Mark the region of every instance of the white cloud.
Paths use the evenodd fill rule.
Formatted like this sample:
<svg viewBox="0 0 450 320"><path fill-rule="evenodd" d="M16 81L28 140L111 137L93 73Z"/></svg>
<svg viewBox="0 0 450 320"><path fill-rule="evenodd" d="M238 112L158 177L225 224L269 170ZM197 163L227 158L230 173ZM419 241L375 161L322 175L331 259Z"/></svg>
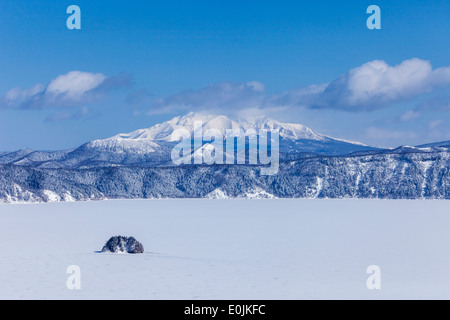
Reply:
<svg viewBox="0 0 450 320"><path fill-rule="evenodd" d="M386 62L379 60L371 61L349 71L330 83L319 85L292 91L281 96L273 102L282 103L284 98L284 102L296 106L305 106L313 108L320 108L341 109L351 111L368 111L386 107L392 104L410 99L438 88L450 85L450 67L445 67L433 69L429 61L413 58L402 62L395 66L389 66Z"/></svg>
<svg viewBox="0 0 450 320"><path fill-rule="evenodd" d="M131 80L129 76L123 74L113 77L107 77L100 73L95 73L76 71L73 71L59 76L49 82L46 86L42 84L37 84L32 87L27 89L15 88L8 91L0 99L0 108L29 109L39 109L66 106L75 106L92 101L106 91L115 88L126 86L130 84Z"/></svg>
<svg viewBox="0 0 450 320"><path fill-rule="evenodd" d="M369 111L388 107L396 103L405 101L432 91L436 89L450 85L450 67L445 67L433 69L429 61L413 58L392 67L382 60L372 61L350 70L330 83L316 84L270 96L266 95L264 85L256 81L240 83L225 82L211 85L198 90L188 90L164 98L148 100L146 104L151 106L148 114L163 113L181 111L200 111L241 112L245 109L261 109L268 110L281 108L288 109L293 108L334 109L352 111ZM420 116L417 111L406 112L401 117L401 121L408 121Z"/></svg>
<svg viewBox="0 0 450 320"><path fill-rule="evenodd" d="M10 90L6 93L4 97L7 103L13 103L16 101L28 98L28 97L36 95L44 91L45 90L45 86L41 84L36 84L31 88L23 90L19 88L14 88Z"/></svg>
<svg viewBox="0 0 450 320"><path fill-rule="evenodd" d="M76 100L80 99L88 92L98 87L106 78L106 76L100 73L93 73L77 71L72 71L66 74L61 75L56 78L49 83L45 91L45 95L58 96L63 96L68 99Z"/></svg>
<svg viewBox="0 0 450 320"><path fill-rule="evenodd" d="M264 92L265 88L263 84L256 81L241 83L224 82L210 85L198 90L187 90L180 93L156 100L151 104L151 108L147 114L152 114L182 111L198 111L221 112L226 112L236 110L255 108L260 108L264 102L265 96Z"/></svg>
<svg viewBox="0 0 450 320"><path fill-rule="evenodd" d="M432 68L429 62L418 59L405 60L401 64L392 67L386 64L384 61L376 60L365 64L360 67L353 69L348 73L347 80L347 84L349 92L348 103L354 106L367 103L373 100L376 100L384 102L395 101L402 98L411 96L421 92L425 92L431 89Z"/></svg>
<svg viewBox="0 0 450 320"><path fill-rule="evenodd" d="M400 120L403 121L410 121L415 119L419 117L420 117L420 112L411 110L409 110L405 112L400 116Z"/></svg>

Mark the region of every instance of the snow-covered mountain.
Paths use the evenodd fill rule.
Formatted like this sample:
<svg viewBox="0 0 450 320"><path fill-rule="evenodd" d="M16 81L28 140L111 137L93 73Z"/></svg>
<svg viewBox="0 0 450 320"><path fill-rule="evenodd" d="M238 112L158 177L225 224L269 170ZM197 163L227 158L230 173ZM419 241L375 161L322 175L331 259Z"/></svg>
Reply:
<svg viewBox="0 0 450 320"><path fill-rule="evenodd" d="M450 149L450 141L441 141L439 142L432 143L416 146L419 148L432 148L436 150Z"/></svg>
<svg viewBox="0 0 450 320"><path fill-rule="evenodd" d="M28 202L131 198L237 198L309 197L314 198L417 198L450 199L450 145L447 141L418 146L403 146L393 149L378 149L358 143L332 138L318 133L302 125L282 123L268 118L256 118L252 120L234 121L224 116L201 115L191 113L148 128L89 142L73 150L53 151L36 151L25 149L14 152L0 154L0 202ZM280 137L280 161L278 174L266 176L260 173L263 165L210 165L206 164L175 166L169 157L180 136L176 135L181 128L192 135L196 122L202 121L202 130L215 129L225 135L227 129L252 130L278 130ZM197 153L211 146L206 143L191 152Z"/></svg>
<svg viewBox="0 0 450 320"><path fill-rule="evenodd" d="M111 138L116 140L121 139L130 139L135 140L146 139L154 141L178 141L178 136L173 134L178 129L187 129L192 135L194 130L194 126L196 122L201 122L203 130L216 129L225 137L227 129L240 129L245 132L249 129L253 129L258 132L263 129L270 130L279 130L281 137L293 140L309 139L322 141L326 137L321 135L306 127L300 124L282 123L278 121L264 117L260 117L249 120L248 119L237 122L232 120L225 116L221 115L199 114L192 112L184 116L179 116L174 118L169 121L159 124L147 129L137 130L128 134L120 134Z"/></svg>
<svg viewBox="0 0 450 320"><path fill-rule="evenodd" d="M235 165L200 165L156 167L118 166L114 167L94 167L83 169L47 169L10 165L0 165L0 202L33 202L117 199L172 198L365 198L410 199L450 199L450 153L445 151L426 153L380 153L368 155L348 156L320 156L281 162L278 174L270 176L260 175L261 166Z"/></svg>
<svg viewBox="0 0 450 320"><path fill-rule="evenodd" d="M28 149L24 149L14 152L0 155L0 164L11 164L45 168L84 168L100 166L133 165L137 166L172 165L170 155L173 148L181 138L180 133L181 129L193 136L195 123L201 123L203 132L212 129L218 130L225 138L229 129L239 130L243 135L251 129L258 133L264 130L271 131L278 130L280 138L279 145L281 158L288 158L315 155L342 155L360 151L379 150L356 142L347 141L326 136L318 133L307 127L300 124L284 123L264 117L260 117L249 120L234 121L222 115L211 115L190 113L184 116L178 116L164 123L158 124L146 129L141 129L128 133L123 133L104 139L93 140L73 150L61 151L35 151ZM194 154L200 150L193 150Z"/></svg>
<svg viewBox="0 0 450 320"><path fill-rule="evenodd" d="M365 146L360 143L341 140L322 135L303 125L290 123L284 123L265 117L258 117L250 120L246 119L238 122L232 120L225 116L221 115L198 114L192 112L184 116L178 116L168 121L151 127L147 129L141 129L125 134L119 134L110 138L101 140L94 140L89 144L93 147L104 147L106 148L129 145L131 149L135 143L149 143L149 147L148 151L152 153L152 148L156 148L155 142L165 141L166 142L174 142L178 141L180 137L176 130L185 129L193 136L195 123L202 123L203 132L209 129L216 129L224 136L226 136L226 130L232 129L245 131L252 129L259 133L262 130L274 131L278 130L281 138L293 141L311 140L325 142L333 141L346 143L363 147Z"/></svg>

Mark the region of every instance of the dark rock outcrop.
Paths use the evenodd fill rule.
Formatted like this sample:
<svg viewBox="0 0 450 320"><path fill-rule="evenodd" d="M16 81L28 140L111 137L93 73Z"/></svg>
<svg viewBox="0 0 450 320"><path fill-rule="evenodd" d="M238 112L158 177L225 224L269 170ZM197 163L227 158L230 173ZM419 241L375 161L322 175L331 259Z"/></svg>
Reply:
<svg viewBox="0 0 450 320"><path fill-rule="evenodd" d="M123 253L127 253L134 254L143 253L144 251L143 245L139 242L133 237L127 237L118 235L120 236L114 236L109 239L103 248L101 252Z"/></svg>

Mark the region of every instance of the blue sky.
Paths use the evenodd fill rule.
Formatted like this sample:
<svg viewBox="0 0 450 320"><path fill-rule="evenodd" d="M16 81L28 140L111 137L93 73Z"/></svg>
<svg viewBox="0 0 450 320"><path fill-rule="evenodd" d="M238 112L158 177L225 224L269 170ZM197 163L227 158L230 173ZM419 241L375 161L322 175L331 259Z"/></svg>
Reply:
<svg viewBox="0 0 450 320"><path fill-rule="evenodd" d="M448 1L142 1L45 1L1 0L0 5L0 150L13 150L26 147L34 149L69 149L88 141L151 126L189 111L221 113L236 117L264 114L277 120L301 123L321 133L380 146L414 145L433 141L450 140L450 6ZM73 3L81 8L81 30L68 30L66 8ZM381 8L381 30L368 30L366 8L373 3Z"/></svg>

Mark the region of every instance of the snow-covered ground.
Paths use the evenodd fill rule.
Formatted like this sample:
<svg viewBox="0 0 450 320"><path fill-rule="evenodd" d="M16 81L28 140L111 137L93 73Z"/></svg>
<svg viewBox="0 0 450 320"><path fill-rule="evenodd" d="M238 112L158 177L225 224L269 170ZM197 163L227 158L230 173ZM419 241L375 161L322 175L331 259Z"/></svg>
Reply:
<svg viewBox="0 0 450 320"><path fill-rule="evenodd" d="M433 200L273 200L135 200L19 205L0 205L0 299L349 299L382 299L450 298L450 202ZM146 253L138 255L99 253L108 237L118 235L133 236L144 245ZM366 286L367 275L366 270L369 265L378 265L381 269L381 290L369 290ZM78 265L81 271L81 290L69 290L65 283L69 276L66 272L68 265Z"/></svg>

